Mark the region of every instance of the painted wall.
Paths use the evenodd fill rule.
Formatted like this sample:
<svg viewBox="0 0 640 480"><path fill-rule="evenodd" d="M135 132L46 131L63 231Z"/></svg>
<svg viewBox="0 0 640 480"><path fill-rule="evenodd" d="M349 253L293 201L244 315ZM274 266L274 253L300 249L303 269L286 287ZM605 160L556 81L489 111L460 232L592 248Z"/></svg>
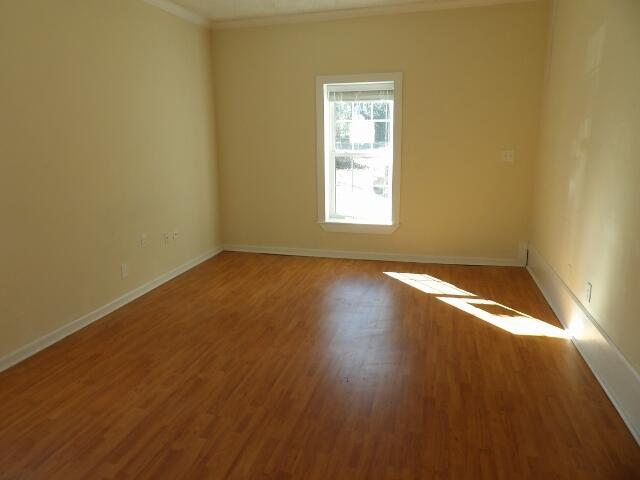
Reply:
<svg viewBox="0 0 640 480"><path fill-rule="evenodd" d="M547 2L530 3L311 23L214 31L213 40L217 113L221 119L218 130L221 175L222 221L225 243L250 245L499 258L517 258L518 241L529 239L533 165L537 143L546 41ZM403 71L404 87L400 228L393 235L367 235L324 232L316 222L316 154L315 75ZM514 147L517 157L513 164L500 162L500 150Z"/></svg>
<svg viewBox="0 0 640 480"><path fill-rule="evenodd" d="M533 245L580 300L635 369L640 372L640 42L640 2L632 0L560 0L556 4L541 135L540 154L535 191ZM585 298L585 286L588 281L593 285L591 303Z"/></svg>
<svg viewBox="0 0 640 480"><path fill-rule="evenodd" d="M135 0L22 0L0 2L0 211L2 234L0 241L0 357L36 339L220 244L217 220L218 201L213 118L212 71L210 32ZM179 240L162 245L161 232L179 230ZM129 262L129 278L120 279L120 262ZM147 249L140 249L139 234L147 233Z"/></svg>

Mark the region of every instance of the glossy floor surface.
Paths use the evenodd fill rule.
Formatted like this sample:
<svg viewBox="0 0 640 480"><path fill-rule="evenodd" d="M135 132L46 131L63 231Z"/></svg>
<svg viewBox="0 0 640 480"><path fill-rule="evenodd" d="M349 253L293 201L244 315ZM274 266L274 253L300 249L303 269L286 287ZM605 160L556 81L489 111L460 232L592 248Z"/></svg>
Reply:
<svg viewBox="0 0 640 480"><path fill-rule="evenodd" d="M0 478L75 479L125 478L252 479L640 479L640 449L565 333L523 268L454 266L274 256L225 252L0 375Z"/></svg>

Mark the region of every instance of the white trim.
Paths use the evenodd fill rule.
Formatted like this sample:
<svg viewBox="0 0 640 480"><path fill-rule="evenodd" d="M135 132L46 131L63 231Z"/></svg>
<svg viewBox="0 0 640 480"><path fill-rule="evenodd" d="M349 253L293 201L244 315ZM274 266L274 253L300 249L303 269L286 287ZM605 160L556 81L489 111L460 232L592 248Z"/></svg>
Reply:
<svg viewBox="0 0 640 480"><path fill-rule="evenodd" d="M470 265L503 266L524 266L519 259L474 257L446 256L436 256L417 254L409 254L385 252L369 252L299 248L272 246L242 245L236 244L224 244L223 249L227 251L295 256L352 259L406 262L417 263L424 263Z"/></svg>
<svg viewBox="0 0 640 480"><path fill-rule="evenodd" d="M212 29L226 29L267 26L343 19L386 15L467 8L532 2L538 0L455 0L447 2L435 0L424 0L402 5L357 8L298 14L279 15L264 17L241 18L212 21L210 25Z"/></svg>
<svg viewBox="0 0 640 480"><path fill-rule="evenodd" d="M143 2L160 9L170 14L200 26L203 26L210 30L211 27L211 22L207 17L197 14L168 0L142 0Z"/></svg>
<svg viewBox="0 0 640 480"><path fill-rule="evenodd" d="M640 377L593 317L548 263L533 247L529 246L528 264L527 269L552 309L562 324L572 335L572 340L636 440L640 445Z"/></svg>
<svg viewBox="0 0 640 480"><path fill-rule="evenodd" d="M316 144L317 166L317 221L328 231L362 233L391 233L397 229L400 216L401 157L402 150L402 115L403 93L403 72L390 72L386 73L375 73L340 75L320 75L316 77ZM359 83L378 83L381 82L393 82L394 86L393 119L393 166L391 191L392 205L391 225L384 228L374 229L369 229L358 227L344 228L348 225L357 225L347 223L327 222L325 214L328 208L326 195L325 170L327 163L327 155L325 155L325 144L330 141L325 128L329 113L326 104L325 86L330 84Z"/></svg>
<svg viewBox="0 0 640 480"><path fill-rule="evenodd" d="M11 353L0 358L0 372L7 369L55 343L127 304L199 264L215 256L222 251L222 248L216 248L200 255L190 260L170 271L135 289L83 316L66 324Z"/></svg>
<svg viewBox="0 0 640 480"><path fill-rule="evenodd" d="M317 221L320 223L325 221L325 213L328 209L327 204L327 200L325 197L325 165L324 144L329 140L324 127L328 120L328 113L325 108L325 101L324 88L321 77L316 77L316 157L317 167L316 171L317 207Z"/></svg>
<svg viewBox="0 0 640 480"><path fill-rule="evenodd" d="M355 233L370 234L390 234L394 232L399 228L399 224L386 225L372 224L342 223L340 222L318 222L322 229L329 232Z"/></svg>

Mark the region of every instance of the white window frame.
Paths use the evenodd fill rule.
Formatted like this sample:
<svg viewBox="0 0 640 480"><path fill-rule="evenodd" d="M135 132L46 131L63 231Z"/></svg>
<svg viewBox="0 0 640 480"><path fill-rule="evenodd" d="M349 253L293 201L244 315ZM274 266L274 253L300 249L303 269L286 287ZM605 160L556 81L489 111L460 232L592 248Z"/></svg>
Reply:
<svg viewBox="0 0 640 480"><path fill-rule="evenodd" d="M402 72L389 73L317 76L316 78L317 147L317 194L318 222L324 230L334 232L391 234L399 227L400 199L401 147L402 109ZM325 124L330 123L330 112L327 106L325 86L329 84L390 82L394 82L393 135L393 162L391 190L392 214L391 224L368 224L348 222L328 221L325 213L329 211L325 173L330 171L328 167L330 162L329 155L325 153L325 144L331 141L325 131Z"/></svg>

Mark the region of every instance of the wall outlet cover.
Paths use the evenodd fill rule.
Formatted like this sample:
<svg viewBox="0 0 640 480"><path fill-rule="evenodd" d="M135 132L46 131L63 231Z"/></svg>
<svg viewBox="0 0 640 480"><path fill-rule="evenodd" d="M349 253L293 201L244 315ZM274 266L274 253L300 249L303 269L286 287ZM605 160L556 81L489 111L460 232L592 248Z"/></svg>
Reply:
<svg viewBox="0 0 640 480"><path fill-rule="evenodd" d="M587 282L585 288L585 298L588 303L591 302L592 294L592 289L593 287L591 283L589 282Z"/></svg>
<svg viewBox="0 0 640 480"><path fill-rule="evenodd" d="M506 149L501 151L501 155L500 158L502 162L505 162L510 163L514 161L515 153L513 149Z"/></svg>

